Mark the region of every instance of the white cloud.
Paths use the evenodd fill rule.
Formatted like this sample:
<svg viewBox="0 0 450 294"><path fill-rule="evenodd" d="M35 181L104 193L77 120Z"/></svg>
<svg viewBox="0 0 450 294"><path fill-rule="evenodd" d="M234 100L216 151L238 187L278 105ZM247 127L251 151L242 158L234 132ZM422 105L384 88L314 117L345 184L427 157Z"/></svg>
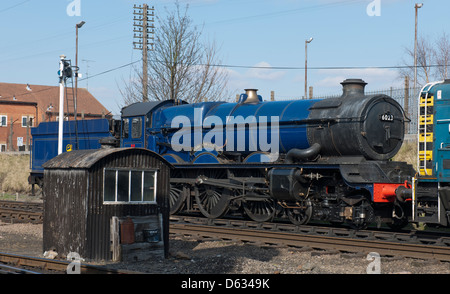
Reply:
<svg viewBox="0 0 450 294"><path fill-rule="evenodd" d="M227 71L228 77L227 89L232 92L230 93L232 94L241 93L244 89L248 87L249 82L245 76L239 72L235 70L229 68L225 68L223 69Z"/></svg>
<svg viewBox="0 0 450 294"><path fill-rule="evenodd" d="M353 69L331 70L321 70L319 74L327 76L314 83L315 86L320 87L334 87L344 80L351 78L358 78L362 79L370 85L372 89L375 85L375 87L387 87L394 86L399 84L398 72L393 69L369 68L363 68L359 69Z"/></svg>
<svg viewBox="0 0 450 294"><path fill-rule="evenodd" d="M346 79L345 76L331 76L320 80L313 84L317 87L335 87L341 83L342 81Z"/></svg>
<svg viewBox="0 0 450 294"><path fill-rule="evenodd" d="M227 68L228 76L229 77L228 84L228 89L233 92L239 93L243 93L243 90L249 88L255 88L259 89L264 88L263 85L268 85L267 81L275 82L282 81L287 73L286 71L283 71L271 69L272 66L268 63L263 61L253 65L257 68L251 68L245 71L237 69L233 69Z"/></svg>
<svg viewBox="0 0 450 294"><path fill-rule="evenodd" d="M282 79L286 74L286 71L278 71L271 69L272 66L268 63L264 61L263 61L254 65L255 68L252 68L247 71L245 75L250 78L253 78L265 80L272 80L270 81L278 80Z"/></svg>

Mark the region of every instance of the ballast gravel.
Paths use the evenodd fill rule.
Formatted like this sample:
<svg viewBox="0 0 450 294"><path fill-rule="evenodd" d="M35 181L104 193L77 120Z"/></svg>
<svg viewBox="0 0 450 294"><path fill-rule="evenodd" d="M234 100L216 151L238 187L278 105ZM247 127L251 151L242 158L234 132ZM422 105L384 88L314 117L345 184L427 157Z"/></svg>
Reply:
<svg viewBox="0 0 450 294"><path fill-rule="evenodd" d="M239 241L207 240L187 239L181 236L171 236L170 243L170 253L167 259L156 257L149 260L141 259L138 252L133 262L106 263L95 263L117 269L123 269L153 274L365 274L370 273L393 274L450 274L450 263L437 261L398 257L389 257L373 258L365 254L359 254L313 250L308 248L299 248L277 247L244 243ZM39 257L43 257L42 244L42 224L11 224L0 221L0 252L14 253Z"/></svg>

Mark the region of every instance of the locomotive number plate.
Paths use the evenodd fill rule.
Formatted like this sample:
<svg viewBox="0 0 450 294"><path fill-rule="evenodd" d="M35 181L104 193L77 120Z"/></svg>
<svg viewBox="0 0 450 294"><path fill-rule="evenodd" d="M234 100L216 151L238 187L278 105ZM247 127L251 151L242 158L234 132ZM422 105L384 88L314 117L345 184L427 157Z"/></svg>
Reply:
<svg viewBox="0 0 450 294"><path fill-rule="evenodd" d="M394 121L394 115L389 113L384 113L386 114L382 114L380 117L380 120L383 121L390 122Z"/></svg>

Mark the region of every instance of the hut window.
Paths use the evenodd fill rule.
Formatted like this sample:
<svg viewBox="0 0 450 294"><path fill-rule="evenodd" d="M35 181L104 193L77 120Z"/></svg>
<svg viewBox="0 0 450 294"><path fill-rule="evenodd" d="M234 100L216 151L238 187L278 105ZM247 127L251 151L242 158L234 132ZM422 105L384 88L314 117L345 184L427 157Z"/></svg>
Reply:
<svg viewBox="0 0 450 294"><path fill-rule="evenodd" d="M143 200L145 201L149 201L153 202L156 201L155 196L156 198L155 188L156 176L155 178L156 173L154 172L144 172L143 194Z"/></svg>
<svg viewBox="0 0 450 294"><path fill-rule="evenodd" d="M105 170L104 181L105 182L104 189L104 201L115 201L115 193L116 195L115 188L116 184L105 184L108 183L115 183L116 179L116 171L114 170Z"/></svg>
<svg viewBox="0 0 450 294"><path fill-rule="evenodd" d="M104 169L104 202L107 203L156 203L156 177L157 171L153 170L137 170L115 169Z"/></svg>
<svg viewBox="0 0 450 294"><path fill-rule="evenodd" d="M116 187L117 193L117 201L128 201L129 197L129 171L126 171L121 170L117 171L117 189Z"/></svg>
<svg viewBox="0 0 450 294"><path fill-rule="evenodd" d="M131 191L130 200L133 201L142 201L142 192L142 172L140 171L131 171Z"/></svg>

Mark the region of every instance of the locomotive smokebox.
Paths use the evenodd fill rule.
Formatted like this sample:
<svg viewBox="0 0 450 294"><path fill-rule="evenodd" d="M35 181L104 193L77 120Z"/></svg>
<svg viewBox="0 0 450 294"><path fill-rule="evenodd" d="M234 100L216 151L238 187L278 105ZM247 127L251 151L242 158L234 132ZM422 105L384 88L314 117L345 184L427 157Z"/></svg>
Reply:
<svg viewBox="0 0 450 294"><path fill-rule="evenodd" d="M341 83L343 87L343 95L338 98L321 100L312 105L308 119L307 135L309 145L318 144L322 147L320 152L321 156L363 156L368 159L379 160L386 160L392 158L398 151L403 143L404 135L404 124L407 119L400 104L390 97L382 94L374 95L365 95L364 90L367 83L360 79L347 79Z"/></svg>

